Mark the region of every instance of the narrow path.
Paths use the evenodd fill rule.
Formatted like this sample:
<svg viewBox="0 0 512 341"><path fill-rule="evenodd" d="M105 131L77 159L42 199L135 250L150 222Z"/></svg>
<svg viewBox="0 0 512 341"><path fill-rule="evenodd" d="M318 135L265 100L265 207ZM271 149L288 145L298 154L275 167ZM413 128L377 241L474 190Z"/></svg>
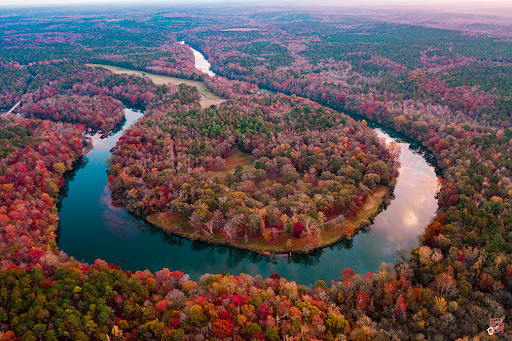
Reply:
<svg viewBox="0 0 512 341"><path fill-rule="evenodd" d="M9 111L2 115L0 115L1 116L6 117L10 114L21 104L21 100L17 102Z"/></svg>
<svg viewBox="0 0 512 341"><path fill-rule="evenodd" d="M346 210L338 216L328 221L324 222L318 226L322 226L328 224L337 220L341 218L344 218L345 214L350 210L348 209Z"/></svg>

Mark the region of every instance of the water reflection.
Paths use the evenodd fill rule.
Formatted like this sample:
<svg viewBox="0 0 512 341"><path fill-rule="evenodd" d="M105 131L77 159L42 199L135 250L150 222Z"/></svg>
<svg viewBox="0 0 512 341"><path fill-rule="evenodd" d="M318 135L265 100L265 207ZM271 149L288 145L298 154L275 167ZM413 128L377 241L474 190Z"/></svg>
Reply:
<svg viewBox="0 0 512 341"><path fill-rule="evenodd" d="M195 61L194 66L199 70L205 73L211 77L215 77L215 73L210 69L210 64L200 52L191 47L190 48L193 53ZM185 41L180 41L180 44L185 44Z"/></svg>
<svg viewBox="0 0 512 341"><path fill-rule="evenodd" d="M247 251L212 245L168 235L130 213L126 209L112 206L105 165L111 149L125 130L143 114L126 109L126 121L118 132L104 138L94 137L94 147L67 178L66 187L63 192L60 210L60 228L58 234L59 248L78 259L90 263L99 258L120 266L124 269L134 271L147 269L157 271L165 267L182 271L197 279L204 273L225 273L238 274L242 272L267 276L276 271L288 279L305 284L311 284L320 279L327 281L339 279L340 272L347 267L351 267L358 273L376 271L382 262L393 262L398 260L397 250L407 250L417 245L417 238L436 211L437 178L434 169L425 159L428 155L421 146L408 143L406 139L387 134L382 129L376 129L379 136L399 142L401 149L400 161L402 166L395 191L395 197L386 209L378 215L369 230L361 231L352 239L321 250L315 250L307 254L294 254L290 256L267 256Z"/></svg>

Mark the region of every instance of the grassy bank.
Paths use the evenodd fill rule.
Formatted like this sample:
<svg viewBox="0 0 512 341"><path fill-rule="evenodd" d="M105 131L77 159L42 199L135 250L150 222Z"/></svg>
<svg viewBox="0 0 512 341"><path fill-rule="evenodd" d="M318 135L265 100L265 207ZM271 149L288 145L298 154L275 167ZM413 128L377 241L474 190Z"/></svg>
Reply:
<svg viewBox="0 0 512 341"><path fill-rule="evenodd" d="M100 67L108 70L116 74L124 74L141 76L145 76L150 78L154 83L159 85L166 84L176 84L174 85L185 84L191 86L195 86L198 90L199 94L201 94L204 98L200 100L200 103L203 108L208 107L213 104L218 104L224 100L211 92L202 81L197 81L184 79L168 76L155 74L143 71L128 69L115 66L100 64L86 64L87 66L92 67Z"/></svg>
<svg viewBox="0 0 512 341"><path fill-rule="evenodd" d="M373 220L378 213L380 213L389 202L392 191L392 188L384 186L378 186L355 216L345 219L337 219L336 223L329 223L323 226L319 238L303 234L300 238L295 238L285 233L279 233L275 240L268 241L263 238L263 236L251 237L246 244L243 239L238 238L229 243L223 234L217 233L213 235L209 235L206 231L196 232L198 231L190 232L187 219L171 213L156 213L145 217L147 221L168 233L180 236L187 239L194 240L199 240L210 244L221 245L244 249L263 254L274 254L294 252L307 252L336 244L342 240L351 238L359 230L368 226ZM347 234L344 226L348 221L355 226L351 233ZM286 243L289 239L293 242L290 248Z"/></svg>

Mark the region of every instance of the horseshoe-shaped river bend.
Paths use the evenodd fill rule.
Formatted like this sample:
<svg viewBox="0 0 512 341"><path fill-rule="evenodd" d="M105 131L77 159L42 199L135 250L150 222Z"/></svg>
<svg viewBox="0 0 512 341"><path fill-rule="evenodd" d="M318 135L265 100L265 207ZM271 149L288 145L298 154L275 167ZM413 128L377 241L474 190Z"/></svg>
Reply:
<svg viewBox="0 0 512 341"><path fill-rule="evenodd" d="M267 256L248 251L196 242L169 235L130 213L125 208L112 207L105 166L111 150L126 129L144 114L126 108L125 113L126 119L118 131L105 138L92 136L93 147L71 174L67 174L67 183L62 195L59 213L60 221L58 235L58 244L60 249L79 260L92 263L99 258L130 271L149 269L154 272L166 268L183 271L196 280L204 273L257 274L268 276L275 272L288 279L303 284L311 284L318 280L330 281L339 279L341 270L348 267L361 274L377 270L382 262L394 262L398 260L400 251L407 251L418 245L418 237L435 214L437 207L435 196L438 186L438 182L431 156L423 147L399 134L373 122L368 123L382 138L399 143L401 150L400 161L401 167L393 199L384 211L378 215L368 229L360 232L350 240L341 242L333 246L303 254ZM197 68L209 68L209 64L199 52L194 50Z"/></svg>

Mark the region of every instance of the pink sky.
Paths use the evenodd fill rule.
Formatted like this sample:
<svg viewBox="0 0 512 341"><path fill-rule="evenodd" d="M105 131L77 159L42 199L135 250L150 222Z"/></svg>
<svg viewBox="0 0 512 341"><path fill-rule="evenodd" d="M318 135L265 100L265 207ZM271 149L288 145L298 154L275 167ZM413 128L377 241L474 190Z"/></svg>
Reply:
<svg viewBox="0 0 512 341"><path fill-rule="evenodd" d="M491 8L512 7L512 0L492 1L487 1L483 0L477 1L451 0L320 0L313 3L317 5L346 6L381 7L394 7L398 6L402 9L421 7L425 9L444 10L456 10L461 12L470 11L481 8ZM275 0L180 0L162 1L152 0L148 1L136 0L2 0L0 6L15 6L65 4L83 4L106 3L120 3L124 2L137 4L160 3L168 5L177 4L229 4L252 5L261 5L276 4ZM299 0L281 0L278 5L283 6L311 4L311 1Z"/></svg>

